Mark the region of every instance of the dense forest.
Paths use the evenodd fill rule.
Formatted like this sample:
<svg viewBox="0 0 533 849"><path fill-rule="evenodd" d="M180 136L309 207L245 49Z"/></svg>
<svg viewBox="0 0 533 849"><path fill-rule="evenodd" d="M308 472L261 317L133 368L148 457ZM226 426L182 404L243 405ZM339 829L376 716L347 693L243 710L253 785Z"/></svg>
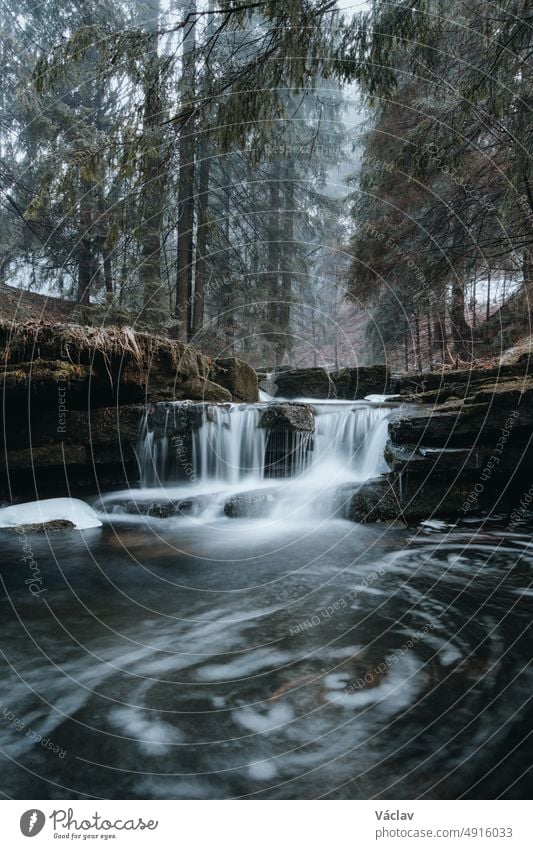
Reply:
<svg viewBox="0 0 533 849"><path fill-rule="evenodd" d="M194 344L206 353L228 351L258 364L345 364L389 360L399 368L420 368L486 356L528 332L530 288L533 282L531 151L531 9L526 0L373 2L359 12L330 0L267 0L250 4L232 0L147 0L43 2L3 0L0 6L3 83L0 101L0 282L100 307L101 321L128 321Z"/></svg>

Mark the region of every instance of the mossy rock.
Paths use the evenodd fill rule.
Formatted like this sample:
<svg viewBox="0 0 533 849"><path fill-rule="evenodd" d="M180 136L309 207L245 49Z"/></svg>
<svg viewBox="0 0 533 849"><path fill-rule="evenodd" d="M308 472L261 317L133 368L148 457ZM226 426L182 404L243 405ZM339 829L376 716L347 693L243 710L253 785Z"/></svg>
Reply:
<svg viewBox="0 0 533 849"><path fill-rule="evenodd" d="M210 379L229 391L234 401L238 402L251 403L257 402L259 397L258 376L254 369L245 362L234 357L216 359L212 365L209 374Z"/></svg>
<svg viewBox="0 0 533 849"><path fill-rule="evenodd" d="M62 360L47 360L37 359L30 362L23 362L15 364L7 364L2 369L2 380L6 391L23 386L33 386L38 389L44 384L53 384L57 393L57 383L83 383L95 374L90 365L81 365Z"/></svg>

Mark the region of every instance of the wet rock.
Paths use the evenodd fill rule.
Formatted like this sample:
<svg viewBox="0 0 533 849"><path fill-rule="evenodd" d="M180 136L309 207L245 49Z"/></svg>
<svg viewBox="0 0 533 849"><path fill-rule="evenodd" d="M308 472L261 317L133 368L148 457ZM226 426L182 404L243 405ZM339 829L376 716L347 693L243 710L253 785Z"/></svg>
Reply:
<svg viewBox="0 0 533 849"><path fill-rule="evenodd" d="M199 402L185 402L179 404L162 402L153 405L148 409L147 424L149 432L155 431L157 436L166 435L170 437L183 435L190 431L198 429L201 425L205 408L204 404Z"/></svg>
<svg viewBox="0 0 533 849"><path fill-rule="evenodd" d="M227 389L209 379L203 379L199 377L197 379L189 380L177 387L174 393L175 400L188 400L218 403L231 402L232 398L231 392ZM168 400L168 393L166 399L161 398L160 400Z"/></svg>
<svg viewBox="0 0 533 849"><path fill-rule="evenodd" d="M19 534L36 533L62 532L75 529L75 525L70 520L58 519L42 523L29 524L16 526L4 529L0 529Z"/></svg>
<svg viewBox="0 0 533 849"><path fill-rule="evenodd" d="M144 410L142 405L125 405L108 408L98 408L90 412L86 411L73 411L67 414L64 433L60 434L64 442L78 441L90 445L114 444L118 448L127 446L135 443L138 437L139 427Z"/></svg>
<svg viewBox="0 0 533 849"><path fill-rule="evenodd" d="M400 521L407 524L430 518L451 519L464 514L463 506L472 489L472 481L465 480L443 485L442 481L413 479L409 476L399 476L391 474L364 483L353 494L344 507L344 518L361 523Z"/></svg>
<svg viewBox="0 0 533 849"><path fill-rule="evenodd" d="M155 518L165 519L177 516L188 516L197 514L210 505L210 497L201 495L193 496L175 501L130 501L120 506L126 514L148 516Z"/></svg>
<svg viewBox="0 0 533 849"><path fill-rule="evenodd" d="M450 407L445 406L434 410L425 415L418 414L401 417L389 424L389 437L394 444L456 447L479 445L492 445L503 433L506 443L512 432L512 441L523 440L533 424L533 393L518 397L513 394L508 396L509 404L489 404L485 403L469 404L454 404Z"/></svg>
<svg viewBox="0 0 533 849"><path fill-rule="evenodd" d="M288 403L270 404L263 414L260 423L260 427L275 431L281 431L292 432L296 431L305 432L314 432L315 428L315 421L313 408L309 405L305 404Z"/></svg>
<svg viewBox="0 0 533 849"><path fill-rule="evenodd" d="M69 399L69 404L77 406L86 403L92 381L96 378L96 371L89 365L74 364L63 360L46 361L39 359L2 366L2 393L5 408L13 410L14 407L44 410L57 409L60 387Z"/></svg>
<svg viewBox="0 0 533 849"><path fill-rule="evenodd" d="M388 441L384 453L385 459L392 471L397 472L409 471L410 474L417 475L422 478L428 475L449 475L451 471L457 474L479 469L481 468L481 450L477 448L459 448L451 449L398 445Z"/></svg>
<svg viewBox="0 0 533 849"><path fill-rule="evenodd" d="M334 384L337 398L344 400L354 400L363 399L368 395L381 395L388 394L391 386L391 377L389 368L384 365L376 365L367 367L351 368L345 368L331 374L331 378Z"/></svg>
<svg viewBox="0 0 533 849"><path fill-rule="evenodd" d="M533 371L533 367L526 356L512 364L505 364L491 368L452 369L436 372L408 373L396 376L391 382L393 391L424 403L441 403L453 396L461 399L469 397L485 384L500 385L514 379L522 379Z"/></svg>
<svg viewBox="0 0 533 849"><path fill-rule="evenodd" d="M224 512L226 516L233 518L261 518L268 514L269 509L273 504L275 499L276 489L263 489L259 490L249 491L232 495L226 502L224 506Z"/></svg>
<svg viewBox="0 0 533 849"><path fill-rule="evenodd" d="M237 402L254 403L258 401L258 376L254 369L245 362L234 357L216 359L211 368L209 374L211 380L228 390L232 399Z"/></svg>
<svg viewBox="0 0 533 849"><path fill-rule="evenodd" d="M285 371L276 375L277 395L284 398L291 398L304 397L322 399L335 398L335 387L326 370L322 368L309 368L307 369L301 369Z"/></svg>
<svg viewBox="0 0 533 849"><path fill-rule="evenodd" d="M87 458L85 445L63 445L59 444L36 448L30 448L14 451L10 451L8 455L0 454L0 473L4 474L22 470L42 469L48 467L62 467L74 464L84 465Z"/></svg>
<svg viewBox="0 0 533 849"><path fill-rule="evenodd" d="M61 419L57 411L45 411L29 410L29 416L25 410L9 408L6 412L4 423L4 432L0 437L9 451L20 449L30 445L35 449L56 443L94 445L113 443L118 447L135 443L138 436L139 425L145 410L144 405L125 405L105 408L96 408L90 411L82 410L67 410Z"/></svg>

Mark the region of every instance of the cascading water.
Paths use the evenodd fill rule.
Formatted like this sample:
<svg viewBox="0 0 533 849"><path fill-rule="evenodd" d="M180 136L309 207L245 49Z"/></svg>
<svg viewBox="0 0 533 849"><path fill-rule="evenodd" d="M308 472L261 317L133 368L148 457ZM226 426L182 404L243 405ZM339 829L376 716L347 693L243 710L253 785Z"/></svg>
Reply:
<svg viewBox="0 0 533 849"><path fill-rule="evenodd" d="M263 478L266 437L266 431L259 427L261 412L258 407L233 405L217 406L206 405L201 426L195 432L193 438L193 465L197 478L204 482L214 482L237 483L241 480Z"/></svg>
<svg viewBox="0 0 533 849"><path fill-rule="evenodd" d="M140 470L140 478L141 486L146 487L160 485L164 481L167 468L168 448L169 438L167 432L168 418L169 412L167 409L163 433L160 437L156 437L156 432L148 428L148 410L144 415L141 427L138 449L138 459Z"/></svg>
<svg viewBox="0 0 533 849"><path fill-rule="evenodd" d="M335 469L342 479L364 480L386 470L383 454L390 408L359 403L334 402L330 403L313 403L315 415L315 433L268 431L260 425L265 405L200 405L199 419L191 434L190 457L187 461L183 437L171 433L171 424L175 418L169 412L187 408L179 403L165 405L163 417L156 428L149 428L149 411L143 420L138 450L142 486L150 487L176 483L187 478L205 484L235 485L244 482L258 483L266 477L299 479L324 476L326 468Z"/></svg>
<svg viewBox="0 0 533 849"><path fill-rule="evenodd" d="M391 409L381 406L359 406L334 403L317 405L315 444L313 455L313 466L315 470L328 462L333 462L351 476L359 480L365 480L388 469L383 458L383 451L387 436L387 424Z"/></svg>

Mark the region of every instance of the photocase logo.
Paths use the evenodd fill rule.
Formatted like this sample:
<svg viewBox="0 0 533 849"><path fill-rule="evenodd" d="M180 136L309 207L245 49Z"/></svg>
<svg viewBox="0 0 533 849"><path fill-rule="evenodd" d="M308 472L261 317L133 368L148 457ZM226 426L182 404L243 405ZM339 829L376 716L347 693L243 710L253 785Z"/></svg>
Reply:
<svg viewBox="0 0 533 849"><path fill-rule="evenodd" d="M33 837L40 833L44 826L46 819L44 813L37 809L30 809L22 814L20 821L20 828L23 835L27 837Z"/></svg>

